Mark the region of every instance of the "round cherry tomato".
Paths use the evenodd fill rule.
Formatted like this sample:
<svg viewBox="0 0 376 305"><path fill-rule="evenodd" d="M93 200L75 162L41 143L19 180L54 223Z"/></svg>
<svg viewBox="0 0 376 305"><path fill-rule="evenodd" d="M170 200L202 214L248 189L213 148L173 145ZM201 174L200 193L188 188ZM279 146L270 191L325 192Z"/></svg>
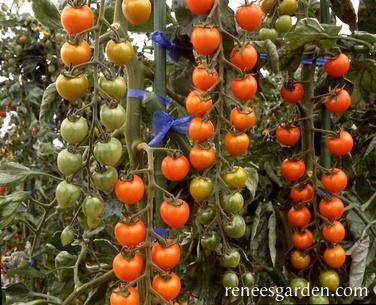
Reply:
<svg viewBox="0 0 376 305"><path fill-rule="evenodd" d="M288 212L288 222L292 227L297 228L301 228L309 224L311 218L311 214L308 208L304 206L298 209L294 207L290 208Z"/></svg>
<svg viewBox="0 0 376 305"><path fill-rule="evenodd" d="M126 92L127 87L126 86L126 80L121 76L117 76L116 78L112 79L108 79L104 76L101 76L99 80L99 84L101 88L102 89L112 98L117 100L121 100L124 96Z"/></svg>
<svg viewBox="0 0 376 305"><path fill-rule="evenodd" d="M63 10L61 14L61 22L64 29L66 31L70 34L73 35L77 34L92 27L94 23L94 14L92 10L86 5L81 5L83 6L76 7L68 5Z"/></svg>
<svg viewBox="0 0 376 305"><path fill-rule="evenodd" d="M313 242L313 235L311 231L307 229L304 229L304 231L294 231L292 235L292 242L293 246L299 250L303 250L307 249L312 246Z"/></svg>
<svg viewBox="0 0 376 305"><path fill-rule="evenodd" d="M90 61L91 55L91 50L89 45L84 39L77 44L72 44L68 42L65 42L61 48L60 53L61 58L63 63L68 67L73 67L77 65L85 63L89 61Z"/></svg>
<svg viewBox="0 0 376 305"><path fill-rule="evenodd" d="M240 192L234 192L236 193L231 193L223 195L221 199L221 205L224 211L228 213L230 213L237 214L241 212L244 206L244 199Z"/></svg>
<svg viewBox="0 0 376 305"><path fill-rule="evenodd" d="M219 77L217 71L213 70L209 70L206 66L200 65L193 70L192 77L193 85L198 89L203 90L201 91L206 91L209 89L218 81Z"/></svg>
<svg viewBox="0 0 376 305"><path fill-rule="evenodd" d="M280 15L292 15L296 12L298 8L298 4L296 0L283 0L279 5L279 11Z"/></svg>
<svg viewBox="0 0 376 305"><path fill-rule="evenodd" d="M327 174L323 174L321 178L321 181L324 188L327 192L336 193L342 192L346 187L347 185L348 180L347 176L344 171L341 170L341 169L335 168L331 170L331 173Z"/></svg>
<svg viewBox="0 0 376 305"><path fill-rule="evenodd" d="M162 296L165 300L169 301L175 298L179 295L181 288L181 281L179 277L174 273L173 272L169 274L170 278L166 279L162 278L159 274L155 275L155 276L152 283L152 288Z"/></svg>
<svg viewBox="0 0 376 305"><path fill-rule="evenodd" d="M130 205L131 205L135 204L143 198L145 189L143 180L137 175L132 175L134 176L130 179L120 179L116 182L115 187L115 193L118 200L125 204Z"/></svg>
<svg viewBox="0 0 376 305"><path fill-rule="evenodd" d="M328 110L329 111L333 113L342 113L344 112L350 107L351 103L351 97L349 93L344 89L338 88L337 87L335 96L331 96L327 97L325 101L325 105Z"/></svg>
<svg viewBox="0 0 376 305"><path fill-rule="evenodd" d="M191 41L195 51L199 54L206 56L212 54L216 51L220 44L221 38L220 32L216 28L210 27L194 27L191 36Z"/></svg>
<svg viewBox="0 0 376 305"><path fill-rule="evenodd" d="M118 174L117 169L111 166L109 166L102 169L94 172L92 176L92 179L94 184L97 189L106 193L108 193L112 191L118 179Z"/></svg>
<svg viewBox="0 0 376 305"><path fill-rule="evenodd" d="M322 199L319 204L319 210L321 215L332 221L340 219L343 216L344 212L344 203L340 199L336 197L332 197L332 198L328 200Z"/></svg>
<svg viewBox="0 0 376 305"><path fill-rule="evenodd" d="M226 271L223 277L222 282L223 286L226 288L232 288L239 287L239 279L237 275L234 271Z"/></svg>
<svg viewBox="0 0 376 305"><path fill-rule="evenodd" d="M304 290L309 291L309 285L308 281L303 278L293 278L290 284L293 293L298 299L302 299L304 297L303 292Z"/></svg>
<svg viewBox="0 0 376 305"><path fill-rule="evenodd" d="M295 104L299 102L304 96L304 89L302 85L302 84L289 80L288 82L283 85L280 92L282 99L288 103Z"/></svg>
<svg viewBox="0 0 376 305"><path fill-rule="evenodd" d="M240 109L236 107L233 108L230 113L230 121L235 127L238 131L243 131L247 129L252 127L256 122L256 114L254 110L250 107L247 106L241 109Z"/></svg>
<svg viewBox="0 0 376 305"><path fill-rule="evenodd" d="M164 158L161 165L161 169L163 176L167 179L171 181L179 181L184 179L188 174L190 169L190 165L188 160L184 155L178 156L171 156L169 155L165 157Z"/></svg>
<svg viewBox="0 0 376 305"><path fill-rule="evenodd" d="M62 230L60 237L60 240L63 246L63 247L72 243L75 237L75 233L74 232L70 226L68 226Z"/></svg>
<svg viewBox="0 0 376 305"><path fill-rule="evenodd" d="M264 0L262 1L261 2L261 9L262 9L264 13L270 13L273 9L274 7L277 3L277 1L273 0Z"/></svg>
<svg viewBox="0 0 376 305"><path fill-rule="evenodd" d="M136 251L134 256L130 258L124 257L122 253L118 253L115 257L113 261L113 269L116 277L120 280L126 282L132 281L136 279L136 278L140 276L143 269L143 259L141 253L138 251Z"/></svg>
<svg viewBox="0 0 376 305"><path fill-rule="evenodd" d="M243 237L245 233L246 229L246 224L244 219L241 215L233 214L232 217L231 222L224 226L224 230L227 236L231 238L237 239Z"/></svg>
<svg viewBox="0 0 376 305"><path fill-rule="evenodd" d="M4 194L7 190L7 188L3 186L0 186L0 194Z"/></svg>
<svg viewBox="0 0 376 305"><path fill-rule="evenodd" d="M75 77L69 77L65 76L61 73L57 78L55 84L56 85L56 89L60 96L69 101L74 101L80 98L84 95L87 90L89 86L88 78L84 75L80 75Z"/></svg>
<svg viewBox="0 0 376 305"><path fill-rule="evenodd" d="M248 44L247 43L244 47L240 48L237 47L233 48L230 54L230 61L236 66L243 71L249 71L253 69L256 64L258 56L256 50L252 45Z"/></svg>
<svg viewBox="0 0 376 305"><path fill-rule="evenodd" d="M241 28L248 31L254 31L260 26L262 22L263 12L261 8L257 5L253 3L254 4L247 4L242 6L237 9L235 16L236 21Z"/></svg>
<svg viewBox="0 0 376 305"><path fill-rule="evenodd" d="M146 229L145 225L143 221L138 219L131 223L118 222L115 227L114 232L115 237L119 244L125 247L129 248L134 247L138 245L145 240L146 233Z"/></svg>
<svg viewBox="0 0 376 305"><path fill-rule="evenodd" d="M174 202L163 201L160 207L160 214L163 221L169 226L173 228L179 228L184 226L188 220L190 215L190 210L189 206L185 201L181 199L177 199L177 202L172 203Z"/></svg>
<svg viewBox="0 0 376 305"><path fill-rule="evenodd" d="M278 142L282 145L289 146L293 146L297 144L300 139L301 135L299 128L294 125L286 125L284 123L280 124L276 130L276 137Z"/></svg>
<svg viewBox="0 0 376 305"><path fill-rule="evenodd" d="M104 210L105 205L103 200L99 197L87 196L83 202L82 207L82 209L85 215L89 218L94 219L99 218L102 214Z"/></svg>
<svg viewBox="0 0 376 305"><path fill-rule="evenodd" d="M291 253L291 255L290 260L293 267L300 270L304 269L308 267L311 261L310 256L309 254L303 254L300 250L296 250Z"/></svg>
<svg viewBox="0 0 376 305"><path fill-rule="evenodd" d="M59 170L64 176L68 176L73 174L80 170L82 166L82 155L79 153L74 153L67 150L69 149L65 149L60 152L59 153L57 159L57 165Z"/></svg>
<svg viewBox="0 0 376 305"><path fill-rule="evenodd" d="M152 247L151 251L151 255L153 263L163 270L168 271L172 270L179 262L180 260L181 252L180 247L178 243L171 243L173 241L171 240L167 240L167 242L172 244L166 246L168 247L163 247L159 242L155 242Z"/></svg>
<svg viewBox="0 0 376 305"><path fill-rule="evenodd" d="M189 188L190 193L193 198L196 202L200 203L204 201L209 198L212 193L213 189L213 184L210 178L204 177L196 177L191 180Z"/></svg>
<svg viewBox="0 0 376 305"><path fill-rule="evenodd" d="M218 232L210 232L205 235L201 236L200 242L203 249L209 251L215 251L219 245L221 240L220 236Z"/></svg>
<svg viewBox="0 0 376 305"><path fill-rule="evenodd" d="M335 243L339 243L340 242L344 239L345 235L345 229L343 225L338 221L333 221L332 223L328 224L324 224L322 228L322 235L324 239L325 240L329 242Z"/></svg>
<svg viewBox="0 0 376 305"><path fill-rule="evenodd" d="M227 268L235 268L239 265L241 257L239 251L235 249L230 249L228 252L223 255L222 260L223 265Z"/></svg>
<svg viewBox="0 0 376 305"><path fill-rule="evenodd" d="M338 274L335 270L325 270L327 271L322 271L319 276L320 285L323 287L327 287L330 291L336 291L340 284L340 278Z"/></svg>
<svg viewBox="0 0 376 305"><path fill-rule="evenodd" d="M227 186L231 189L235 189L244 188L246 184L248 178L248 174L246 170L245 171L243 167L238 166L234 166L232 170L222 175L222 177Z"/></svg>
<svg viewBox="0 0 376 305"><path fill-rule="evenodd" d="M209 111L212 106L212 99L210 98L206 100L201 99L197 91L193 91L187 96L186 101L186 107L188 114L195 116L199 116L201 117L205 115L207 111Z"/></svg>
<svg viewBox="0 0 376 305"><path fill-rule="evenodd" d="M100 217L98 218L93 218L87 217L86 222L87 227L90 229L94 229L98 227L101 223L101 219Z"/></svg>
<svg viewBox="0 0 376 305"><path fill-rule="evenodd" d="M292 27L292 20L291 16L287 15L283 15L276 19L275 26L276 30L280 33L285 33L290 31Z"/></svg>
<svg viewBox="0 0 376 305"><path fill-rule="evenodd" d="M344 249L339 245L336 245L332 248L328 248L324 250L323 257L324 260L330 267L335 268L340 268L345 262L346 258L346 254Z"/></svg>
<svg viewBox="0 0 376 305"><path fill-rule="evenodd" d="M214 2L214 0L205 0L201 1L193 0L185 0L186 3L188 8L193 14L200 15L206 14L210 12L213 6Z"/></svg>
<svg viewBox="0 0 376 305"><path fill-rule="evenodd" d="M254 277L253 273L249 272L244 272L246 273L243 273L242 277L243 283L245 287L249 287L249 288L254 286L255 282L255 275Z"/></svg>
<svg viewBox="0 0 376 305"><path fill-rule="evenodd" d="M139 300L139 294L137 288L129 287L127 290L127 295L120 294L120 289L118 288L114 289L111 294L110 297L110 305L139 305L140 301Z"/></svg>
<svg viewBox="0 0 376 305"><path fill-rule="evenodd" d="M98 142L94 147L93 153L97 161L104 165L110 166L114 166L118 163L121 158L122 154L122 144L117 138L111 137L109 141L107 142Z"/></svg>
<svg viewBox="0 0 376 305"><path fill-rule="evenodd" d="M134 49L132 45L129 41L117 42L113 41L115 40L109 40L106 46L106 53L107 57L113 64L120 65L124 65L129 63L133 57L134 55Z"/></svg>
<svg viewBox="0 0 376 305"><path fill-rule="evenodd" d="M278 32L274 29L265 28L261 28L259 31L258 36L259 39L264 41L270 39L268 40L274 41L276 40L278 36Z"/></svg>
<svg viewBox="0 0 376 305"><path fill-rule="evenodd" d="M235 79L231 81L231 85L230 85L233 95L240 100L243 101L253 98L257 91L257 82L255 78L251 75L249 75L241 79Z"/></svg>
<svg viewBox="0 0 376 305"><path fill-rule="evenodd" d="M205 149L200 147L201 146L193 146L190 151L189 156L190 161L193 167L194 168L199 171L202 171L214 165L215 161L215 153L214 149L210 148Z"/></svg>
<svg viewBox="0 0 376 305"><path fill-rule="evenodd" d="M250 140L249 139L248 135L244 133L240 134L236 135L238 134L227 133L224 138L224 144L226 149L230 155L235 156L240 156L245 154L248 150Z"/></svg>
<svg viewBox="0 0 376 305"><path fill-rule="evenodd" d="M351 135L351 134L346 131L342 130L343 131L340 131L339 137L328 137L326 141L326 145L329 151L333 154L338 156L342 156L347 154L351 152L353 145L353 139Z"/></svg>
<svg viewBox="0 0 376 305"><path fill-rule="evenodd" d="M339 78L345 75L349 71L350 67L350 59L345 54L341 53L336 57L331 59L327 59L325 63L324 68L325 72L330 76L335 78Z"/></svg>
<svg viewBox="0 0 376 305"><path fill-rule="evenodd" d="M198 143L202 143L206 141L211 137L213 136L214 132L214 127L211 121L210 120L202 119L198 117L192 119L189 125L188 133L190 138Z"/></svg>
<svg viewBox="0 0 376 305"><path fill-rule="evenodd" d="M214 219L216 215L216 213L215 209L212 208L214 207L209 206L205 208L200 208L197 213L197 218L199 222L203 225L209 225Z"/></svg>
<svg viewBox="0 0 376 305"><path fill-rule="evenodd" d="M5 118L7 116L6 112L4 108L0 108L0 117Z"/></svg>
<svg viewBox="0 0 376 305"><path fill-rule="evenodd" d="M150 0L124 0L122 4L122 9L124 17L132 24L137 26L143 24L148 21L150 17L152 9L152 6Z"/></svg>
<svg viewBox="0 0 376 305"><path fill-rule="evenodd" d="M286 180L291 181L295 181L303 177L305 173L306 169L306 167L304 161L300 160L290 160L286 159L281 163L280 168L280 170L282 175Z"/></svg>
<svg viewBox="0 0 376 305"><path fill-rule="evenodd" d="M77 201L80 197L81 193L81 188L73 184L69 183L64 180L63 181L59 183L56 189L55 196L56 194L56 199L60 207L64 209L72 207Z"/></svg>
<svg viewBox="0 0 376 305"><path fill-rule="evenodd" d="M88 134L89 130L89 127L87 121L84 117L80 117L79 119L72 121L67 118L63 120L60 128L60 132L63 139L68 143L73 145L78 144L79 144L85 139Z"/></svg>
<svg viewBox="0 0 376 305"><path fill-rule="evenodd" d="M100 120L103 126L105 126L106 130L110 132L111 132L123 126L126 120L126 112L124 108L119 104L116 105L112 107L107 105L108 104L105 104L101 106L100 113Z"/></svg>
<svg viewBox="0 0 376 305"><path fill-rule="evenodd" d="M314 195L314 191L312 185L310 184L305 184L304 186L300 187L295 187L291 189L290 193L290 197L292 201L297 203L300 202L304 202L311 201Z"/></svg>

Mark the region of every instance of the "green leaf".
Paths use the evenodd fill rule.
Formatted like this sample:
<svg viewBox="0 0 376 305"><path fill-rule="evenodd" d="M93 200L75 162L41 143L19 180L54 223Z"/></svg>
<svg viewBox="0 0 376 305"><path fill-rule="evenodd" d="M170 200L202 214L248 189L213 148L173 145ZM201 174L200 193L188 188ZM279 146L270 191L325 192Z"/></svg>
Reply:
<svg viewBox="0 0 376 305"><path fill-rule="evenodd" d="M273 266L275 266L277 254L276 247L276 238L277 240L276 233L276 217L274 209L272 207L272 212L268 221L268 235L269 247L270 255L272 262Z"/></svg>
<svg viewBox="0 0 376 305"><path fill-rule="evenodd" d="M254 197L255 198L257 187L258 187L259 177L258 173L256 169L252 167L249 167L245 168L248 174L248 177L246 183L246 187L250 192L253 200Z"/></svg>
<svg viewBox="0 0 376 305"><path fill-rule="evenodd" d="M60 16L59 12L56 7L51 1L47 0L33 0L32 3L32 8L36 18L40 23L51 29L52 29L56 30L61 28Z"/></svg>
<svg viewBox="0 0 376 305"><path fill-rule="evenodd" d="M28 176L32 173L30 169L18 163L13 162L5 160L1 160L3 161L0 161L0 185L7 186L14 186L18 185L22 182L27 179Z"/></svg>
<svg viewBox="0 0 376 305"><path fill-rule="evenodd" d="M368 235L366 235L361 238L355 242L351 249L348 250L346 254L351 256L351 260L349 280L349 287L360 287L362 286L367 263L367 257L370 245L370 239Z"/></svg>
<svg viewBox="0 0 376 305"><path fill-rule="evenodd" d="M19 191L9 194L10 195L0 197L0 230L2 230L10 225L14 220L17 215L17 210L19 205L29 197L29 195L27 192Z"/></svg>
<svg viewBox="0 0 376 305"><path fill-rule="evenodd" d="M357 16L351 0L330 0L332 10L337 17L343 22L349 25L351 31L352 30L356 29L357 20Z"/></svg>
<svg viewBox="0 0 376 305"><path fill-rule="evenodd" d="M359 30L360 30L372 33L376 33L376 21L374 17L374 13L376 10L376 2L373 0L360 0L359 4L358 17L358 26Z"/></svg>
<svg viewBox="0 0 376 305"><path fill-rule="evenodd" d="M268 63L270 64L271 70L273 73L278 74L279 72L279 56L278 51L276 46L271 40L267 39L265 42L265 47L267 52L268 58Z"/></svg>
<svg viewBox="0 0 376 305"><path fill-rule="evenodd" d="M367 148L366 152L364 153L364 157L368 156L376 147L376 136L374 136L371 141Z"/></svg>

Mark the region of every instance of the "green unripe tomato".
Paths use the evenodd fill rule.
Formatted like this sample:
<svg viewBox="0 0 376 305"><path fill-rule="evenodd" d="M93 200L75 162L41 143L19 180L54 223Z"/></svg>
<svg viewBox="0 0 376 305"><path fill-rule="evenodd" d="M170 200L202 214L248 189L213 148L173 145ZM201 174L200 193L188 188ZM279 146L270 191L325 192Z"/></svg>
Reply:
<svg viewBox="0 0 376 305"><path fill-rule="evenodd" d="M278 36L278 32L274 29L263 28L259 30L258 37L261 40L265 40L270 39L268 40L274 41L276 40Z"/></svg>
<svg viewBox="0 0 376 305"><path fill-rule="evenodd" d="M79 153L73 153L69 151L67 150L69 149L65 149L60 152L59 153L57 159L57 165L59 170L64 176L68 176L73 174L77 172L82 166L82 155Z"/></svg>
<svg viewBox="0 0 376 305"><path fill-rule="evenodd" d="M93 181L94 184L97 189L106 193L108 193L112 191L118 179L118 174L117 170L113 167L112 166L108 166L104 171L95 171L95 172L92 177Z"/></svg>
<svg viewBox="0 0 376 305"><path fill-rule="evenodd" d="M322 287L326 287L331 291L336 291L340 284L340 278L338 274L335 270L328 270L320 273L319 278L320 284Z"/></svg>
<svg viewBox="0 0 376 305"><path fill-rule="evenodd" d="M68 143L73 145L78 144L79 144L85 139L88 134L89 130L89 127L86 119L82 117L80 117L80 118L74 121L72 121L67 118L64 119L61 125L60 130L61 135L64 140Z"/></svg>
<svg viewBox="0 0 376 305"><path fill-rule="evenodd" d="M62 232L60 236L60 239L63 246L65 246L73 242L75 235L75 233L74 232L70 226L67 226Z"/></svg>
<svg viewBox="0 0 376 305"><path fill-rule="evenodd" d="M236 214L232 216L232 219L230 223L224 226L224 230L227 236L231 238L236 238L234 239L240 238L243 236L244 236L246 229L246 224L244 218L241 216Z"/></svg>
<svg viewBox="0 0 376 305"><path fill-rule="evenodd" d="M296 0L283 0L281 4L280 2L279 9L279 11L281 15L292 15L296 12L298 8L298 4Z"/></svg>
<svg viewBox="0 0 376 305"><path fill-rule="evenodd" d="M321 295L323 296L310 296L309 299L309 304L315 305L324 304L330 304L329 299L326 295Z"/></svg>
<svg viewBox="0 0 376 305"><path fill-rule="evenodd" d="M126 113L124 108L119 104L112 108L106 104L101 106L100 113L100 120L103 125L109 131L113 131L122 127L125 122L126 118Z"/></svg>
<svg viewBox="0 0 376 305"><path fill-rule="evenodd" d="M223 277L222 282L223 286L226 288L232 288L239 287L239 280L238 276L235 272L231 271L226 271Z"/></svg>
<svg viewBox="0 0 376 305"><path fill-rule="evenodd" d="M97 228L100 224L101 222L101 218L92 218L88 217L87 220L87 225L89 229L93 229Z"/></svg>
<svg viewBox="0 0 376 305"><path fill-rule="evenodd" d="M222 196L221 201L221 205L224 211L228 213L231 213L236 214L241 212L244 206L244 199L240 192L236 192L234 193L226 194Z"/></svg>
<svg viewBox="0 0 376 305"><path fill-rule="evenodd" d="M198 221L203 225L209 225L214 219L216 215L215 209L213 207L209 206L204 209L205 208L200 208L197 213Z"/></svg>
<svg viewBox="0 0 376 305"><path fill-rule="evenodd" d="M253 287L255 283L255 279L253 273L249 272L247 272L242 275L242 279L245 286L246 287Z"/></svg>
<svg viewBox="0 0 376 305"><path fill-rule="evenodd" d="M117 139L113 137L107 142L98 142L94 147L93 153L97 161L104 165L110 166L114 166L120 161L122 154L122 146L121 142Z"/></svg>
<svg viewBox="0 0 376 305"><path fill-rule="evenodd" d="M248 178L248 174L246 170L242 167L238 166L233 166L235 167L231 171L226 173L222 175L222 177L224 181L230 189L235 189L244 188L246 184Z"/></svg>
<svg viewBox="0 0 376 305"><path fill-rule="evenodd" d="M305 296L308 295L308 285L309 287L308 281L303 278L295 278L291 281L290 285L292 289L293 294L299 299L301 299Z"/></svg>
<svg viewBox="0 0 376 305"><path fill-rule="evenodd" d="M276 20L275 25L276 30L281 33L285 33L290 31L292 27L292 20L291 16L287 15L282 15Z"/></svg>
<svg viewBox="0 0 376 305"><path fill-rule="evenodd" d="M108 95L114 99L119 100L124 97L124 96L126 92L126 82L124 78L120 76L119 76L112 80L108 79L103 76L101 76L99 82L100 86Z"/></svg>
<svg viewBox="0 0 376 305"><path fill-rule="evenodd" d="M202 236L200 241L201 245L204 250L213 251L219 246L221 239L218 232L211 232L206 235Z"/></svg>
<svg viewBox="0 0 376 305"><path fill-rule="evenodd" d="M81 194L81 188L73 184L68 183L64 180L58 184L55 194L56 194L56 199L60 207L64 209L72 207L77 201Z"/></svg>
<svg viewBox="0 0 376 305"><path fill-rule="evenodd" d="M86 216L93 219L98 218L102 215L104 208L104 201L100 198L91 196L87 196L84 201L83 204L83 211Z"/></svg>
<svg viewBox="0 0 376 305"><path fill-rule="evenodd" d="M235 249L231 249L229 252L224 254L222 258L222 262L225 267L230 268L235 268L239 265L241 257L239 252Z"/></svg>
<svg viewBox="0 0 376 305"><path fill-rule="evenodd" d="M189 188L190 193L196 202L200 203L204 201L209 198L212 193L213 189L213 185L212 180L206 177L196 177L191 180Z"/></svg>

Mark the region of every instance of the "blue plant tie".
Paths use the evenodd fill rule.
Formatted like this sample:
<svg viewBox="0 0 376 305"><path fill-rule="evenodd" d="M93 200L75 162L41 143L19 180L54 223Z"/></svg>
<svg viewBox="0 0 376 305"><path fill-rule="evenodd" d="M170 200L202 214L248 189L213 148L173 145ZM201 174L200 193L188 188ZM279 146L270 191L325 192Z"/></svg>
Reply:
<svg viewBox="0 0 376 305"><path fill-rule="evenodd" d="M154 232L163 238L167 238L169 235L170 228L168 227L154 227Z"/></svg>
<svg viewBox="0 0 376 305"><path fill-rule="evenodd" d="M136 98L142 100L144 99L145 93L149 91L147 91L140 89L128 89L127 93L127 97ZM156 95L160 102L164 105L168 105L171 103L171 99L167 97L163 96Z"/></svg>
<svg viewBox="0 0 376 305"><path fill-rule="evenodd" d="M157 30L158 31L154 31L151 35L151 38L154 44L161 47L165 48L167 50L167 54L168 58L176 62L180 55L179 53L190 51L191 53L193 49L191 44L177 44L171 41L163 31Z"/></svg>
<svg viewBox="0 0 376 305"><path fill-rule="evenodd" d="M190 115L180 118L175 119L166 112L162 111L157 111L153 113L152 126L152 133L154 137L148 144L150 146L155 146L161 142L165 137L171 128L175 132L182 134L187 134L188 132L189 124L193 117Z"/></svg>
<svg viewBox="0 0 376 305"><path fill-rule="evenodd" d="M330 197L331 193L328 192L320 188L318 188L316 193L318 197L322 198L326 196L326 197Z"/></svg>

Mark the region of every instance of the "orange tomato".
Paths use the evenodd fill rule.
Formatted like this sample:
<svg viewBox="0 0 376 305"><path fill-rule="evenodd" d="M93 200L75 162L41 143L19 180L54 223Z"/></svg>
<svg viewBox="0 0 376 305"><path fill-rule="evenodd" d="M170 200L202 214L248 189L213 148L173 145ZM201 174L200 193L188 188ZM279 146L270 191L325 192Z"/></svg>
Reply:
<svg viewBox="0 0 376 305"><path fill-rule="evenodd" d="M143 259L141 253L137 250L134 257L128 258L124 257L120 252L115 257L113 261L113 269L116 277L120 280L125 282L134 280L141 275L143 268Z"/></svg>
<svg viewBox="0 0 376 305"><path fill-rule="evenodd" d="M250 141L248 135L244 133L240 134L236 135L238 134L227 133L224 138L224 144L227 151L228 151L230 155L234 156L238 156L243 155L247 152L249 145Z"/></svg>
<svg viewBox="0 0 376 305"><path fill-rule="evenodd" d="M203 116L211 109L212 105L212 99L210 98L206 100L201 99L197 91L193 91L187 96L186 101L186 107L188 114L195 116L199 116L201 117Z"/></svg>
<svg viewBox="0 0 376 305"><path fill-rule="evenodd" d="M300 270L304 269L308 267L311 261L309 253L304 255L300 250L296 250L292 252L290 260L293 267Z"/></svg>
<svg viewBox="0 0 376 305"><path fill-rule="evenodd" d="M73 67L77 65L85 63L90 61L91 55L91 50L89 45L85 40L81 40L77 45L71 44L69 42L65 42L62 47L60 53L61 58L63 63L68 67Z"/></svg>
<svg viewBox="0 0 376 305"><path fill-rule="evenodd" d="M249 75L241 79L236 79L231 81L231 85L230 85L233 95L240 100L243 101L251 99L256 94L257 90L257 82L255 78L251 75Z"/></svg>
<svg viewBox="0 0 376 305"><path fill-rule="evenodd" d="M282 175L286 180L291 181L295 181L303 177L305 173L306 169L306 167L304 161L300 160L292 160L286 159L281 163L280 168L280 170Z"/></svg>
<svg viewBox="0 0 376 305"><path fill-rule="evenodd" d="M276 130L276 137L278 142L282 145L289 146L293 146L297 144L300 139L301 135L299 128L294 125L290 125L286 126L283 122L282 124L280 124Z"/></svg>
<svg viewBox="0 0 376 305"><path fill-rule="evenodd" d="M139 176L135 175L134 174L133 178L128 180L120 179L116 182L115 187L115 193L118 199L119 200L123 203L129 205L131 205L135 204L143 198L144 192L144 184L142 180Z"/></svg>
<svg viewBox="0 0 376 305"><path fill-rule="evenodd" d="M181 288L181 283L180 279L175 273L171 273L169 279L163 279L158 273L154 278L152 284L152 288L162 296L165 300L169 301L175 298L179 295Z"/></svg>
<svg viewBox="0 0 376 305"><path fill-rule="evenodd" d="M211 121L209 120L204 120L198 117L192 119L190 123L188 132L190 138L198 143L202 143L206 141L211 137L213 136L214 132L214 127Z"/></svg>
<svg viewBox="0 0 376 305"><path fill-rule="evenodd" d="M295 187L290 190L290 197L292 201L297 203L300 202L304 202L311 201L314 195L314 191L312 185L310 184L306 184L302 187Z"/></svg>
<svg viewBox="0 0 376 305"><path fill-rule="evenodd" d="M68 5L63 10L61 14L61 22L63 27L65 31L72 35L75 35L92 27L94 23L94 14L92 10L86 5L80 6L81 7L76 7Z"/></svg>
<svg viewBox="0 0 376 305"><path fill-rule="evenodd" d="M350 67L350 60L346 54L340 53L338 56L331 59L326 60L324 67L325 72L330 76L334 77L335 78L339 78L343 76L349 71Z"/></svg>
<svg viewBox="0 0 376 305"><path fill-rule="evenodd" d="M257 57L258 57L256 49L251 45L247 43L244 47L240 48L237 47L233 48L230 54L230 61L236 66L243 71L249 71L253 69L257 62Z"/></svg>
<svg viewBox="0 0 376 305"><path fill-rule="evenodd" d="M124 16L131 24L136 25L136 26L141 25L148 21L150 17L152 9L152 6L150 0L123 0L122 7L122 11Z"/></svg>
<svg viewBox="0 0 376 305"><path fill-rule="evenodd" d="M230 121L235 127L238 131L243 131L247 129L252 127L256 122L256 114L254 110L250 107L249 108L248 106L241 109L235 107L231 110L230 115Z"/></svg>
<svg viewBox="0 0 376 305"><path fill-rule="evenodd" d="M329 151L333 154L338 156L342 156L347 154L351 152L354 143L353 138L349 132L343 130L341 131L340 132L339 137L328 137L326 141L326 145Z"/></svg>
<svg viewBox="0 0 376 305"><path fill-rule="evenodd" d="M120 294L120 289L118 288L114 289L111 294L110 297L110 305L139 305L139 294L137 288L131 287L130 286L127 290L128 294L127 296Z"/></svg>
<svg viewBox="0 0 376 305"><path fill-rule="evenodd" d="M179 263L181 254L180 247L178 243L171 243L173 241L171 240L167 240L167 242L172 244L166 246L168 247L163 247L159 242L155 242L152 247L151 254L152 259L153 263L163 270L168 271L172 270L175 266Z"/></svg>
<svg viewBox="0 0 376 305"><path fill-rule="evenodd" d="M115 227L114 232L117 241L124 247L134 247L138 245L145 240L146 232L146 230L145 225L143 221L139 219L138 219L133 223L128 224L126 223L118 222Z"/></svg>
<svg viewBox="0 0 376 305"><path fill-rule="evenodd" d="M319 210L321 215L322 215L331 221L340 219L343 216L344 212L344 203L340 199L336 197L333 197L329 199L328 200L324 199L321 200L319 204Z"/></svg>
<svg viewBox="0 0 376 305"><path fill-rule="evenodd" d="M346 254L343 248L339 245L335 245L334 247L325 249L323 254L323 258L326 263L331 267L334 268L340 268L345 262L346 258Z"/></svg>
<svg viewBox="0 0 376 305"><path fill-rule="evenodd" d="M218 81L219 77L217 71L213 70L208 70L208 68L202 65L200 65L193 70L192 77L193 85L197 88L203 91L207 91L209 89Z"/></svg>
<svg viewBox="0 0 376 305"><path fill-rule="evenodd" d="M332 223L328 224L324 224L322 229L322 233L324 240L329 241L327 242L337 243L341 242L344 239L345 235L345 229L343 225L338 221L333 221Z"/></svg>
<svg viewBox="0 0 376 305"><path fill-rule="evenodd" d="M177 199L177 200L180 205L166 201L163 201L160 207L160 212L162 220L169 226L173 228L179 228L184 226L188 220L189 219L190 211L189 205L183 200L181 199Z"/></svg>
<svg viewBox="0 0 376 305"><path fill-rule="evenodd" d="M210 12L214 4L214 0L199 0L201 1L193 0L185 0L186 3L188 8L193 14L200 15L206 14Z"/></svg>
<svg viewBox="0 0 376 305"><path fill-rule="evenodd" d="M216 51L220 44L221 37L220 33L217 28L207 27L194 27L191 36L191 41L195 51L199 54L206 56L212 54Z"/></svg>
<svg viewBox="0 0 376 305"><path fill-rule="evenodd" d="M206 148L200 148L202 147L196 145L191 148L189 156L190 161L192 165L196 170L201 171L202 171L214 165L215 161L215 153L214 149L210 148L204 149Z"/></svg>
<svg viewBox="0 0 376 305"><path fill-rule="evenodd" d="M311 214L308 208L304 206L304 207L299 208L291 207L289 211L288 212L288 221L291 226L295 228L301 228L309 224L311 218Z"/></svg>
<svg viewBox="0 0 376 305"><path fill-rule="evenodd" d="M300 250L304 250L307 249L312 246L313 242L313 235L311 231L307 229L306 229L302 232L298 231L294 231L292 235L292 243L294 247Z"/></svg>
<svg viewBox="0 0 376 305"><path fill-rule="evenodd" d="M325 105L328 110L329 111L335 113L342 113L344 112L350 107L351 103L351 98L350 94L344 89L338 88L336 90L336 95L327 97L325 101Z"/></svg>
<svg viewBox="0 0 376 305"><path fill-rule="evenodd" d="M261 8L257 5L253 3L254 4L247 4L242 6L237 9L235 16L236 21L241 28L248 31L254 31L260 26L262 22L263 12Z"/></svg>
<svg viewBox="0 0 376 305"><path fill-rule="evenodd" d="M167 179L171 181L179 181L184 179L188 174L190 169L190 165L188 160L184 155L178 156L172 156L168 155L162 160L161 169L163 176Z"/></svg>
<svg viewBox="0 0 376 305"><path fill-rule="evenodd" d="M304 90L303 86L299 83L290 80L285 84L283 85L280 92L282 99L288 103L294 104L299 102L304 96Z"/></svg>
<svg viewBox="0 0 376 305"><path fill-rule="evenodd" d="M341 192L346 188L348 180L347 176L344 171L341 170L341 169L335 168L331 170L331 173L327 174L323 174L321 178L322 184L325 190L332 193L337 193Z"/></svg>

